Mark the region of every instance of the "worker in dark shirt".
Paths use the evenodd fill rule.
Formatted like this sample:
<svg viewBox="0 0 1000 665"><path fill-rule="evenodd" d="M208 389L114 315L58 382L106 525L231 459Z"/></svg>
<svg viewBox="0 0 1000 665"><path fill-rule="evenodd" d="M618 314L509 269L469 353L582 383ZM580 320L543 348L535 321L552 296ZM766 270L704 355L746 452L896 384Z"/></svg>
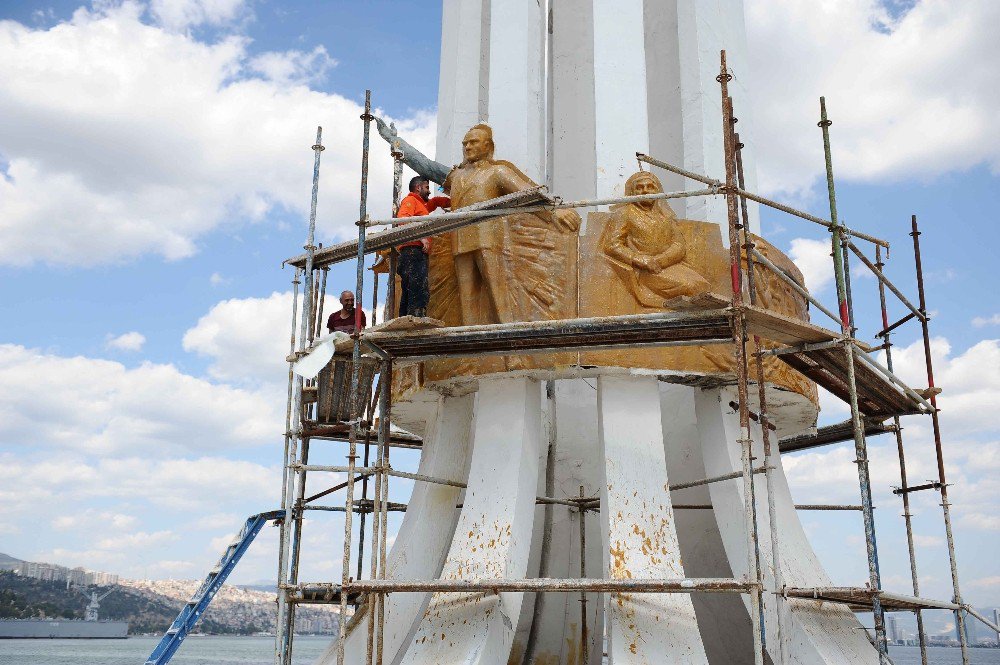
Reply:
<svg viewBox="0 0 1000 665"><path fill-rule="evenodd" d="M360 315L360 328L366 328L366 320L365 313L355 309L355 296L353 292L349 290L344 290L340 297L340 301L342 309L331 314L327 321L327 327L329 332L341 331L350 334L356 332L356 318Z"/></svg>
<svg viewBox="0 0 1000 665"><path fill-rule="evenodd" d="M399 248L399 262L397 271L401 279L401 294L399 312L400 316L410 315L420 317L425 317L429 298L428 267L428 260L431 244L431 238L425 238L402 244ZM409 181L409 194L401 201L397 215L398 218L424 216L440 207L450 206L450 199L446 197L430 197L430 188L429 179L417 175Z"/></svg>

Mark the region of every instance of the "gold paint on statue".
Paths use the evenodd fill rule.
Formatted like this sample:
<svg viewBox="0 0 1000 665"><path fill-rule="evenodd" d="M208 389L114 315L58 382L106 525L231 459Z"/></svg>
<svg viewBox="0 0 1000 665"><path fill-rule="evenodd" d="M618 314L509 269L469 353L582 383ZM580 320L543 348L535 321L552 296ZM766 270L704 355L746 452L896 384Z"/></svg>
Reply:
<svg viewBox="0 0 1000 665"><path fill-rule="evenodd" d="M533 263L551 264L558 257L548 255L548 250L556 250L557 240L549 236L577 232L580 216L573 210L560 210L551 214L523 215L493 219L460 228L451 234L451 246L463 324L501 323L524 320L533 313L526 298L536 300L543 311L537 314L560 313L556 303L565 292L565 285L558 274L528 275ZM510 162L493 159L494 145L490 126L480 124L469 130L462 141L464 162L450 171L443 188L451 198L453 210L538 186ZM559 227L555 230L550 227L553 222Z"/></svg>
<svg viewBox="0 0 1000 665"><path fill-rule="evenodd" d="M731 294L728 251L723 245L720 227L716 223L679 220L664 200L616 206L608 213L589 213L585 235L576 236L580 216L562 210L549 214L517 214L465 227L435 239L429 261L430 301L427 314L449 326L662 312L665 299L710 291L723 295ZM427 385L448 386L479 376L522 370L571 374L576 368L599 367L654 370L696 381L730 380L734 374L735 349L725 344L696 347L621 348L602 351L444 359L398 366L393 376L393 400L406 399ZM464 162L452 170L445 183L455 209L536 185L514 165L494 158L490 128L477 125L463 139ZM807 302L769 270L755 264L758 304L768 309L808 322ZM765 373L769 383L817 403L816 385L774 357L765 360ZM785 255L762 239L753 236L755 247L791 278L803 284L801 273ZM663 191L657 178L646 171L628 178L626 196Z"/></svg>
<svg viewBox="0 0 1000 665"><path fill-rule="evenodd" d="M627 284L632 295L643 306L661 309L663 302L675 297L702 293L708 290L708 281L696 272L686 261L687 247L683 235L678 232L676 215L666 202L651 200L615 206L601 239L601 249L619 278ZM663 189L658 178L650 172L640 171L629 178L625 186L625 196L662 193Z"/></svg>

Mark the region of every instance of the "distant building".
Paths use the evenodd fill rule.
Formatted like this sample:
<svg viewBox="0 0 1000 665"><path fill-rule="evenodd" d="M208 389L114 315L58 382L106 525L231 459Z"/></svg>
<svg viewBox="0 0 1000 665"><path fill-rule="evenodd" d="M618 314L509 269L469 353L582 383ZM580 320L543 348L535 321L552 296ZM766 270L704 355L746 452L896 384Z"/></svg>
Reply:
<svg viewBox="0 0 1000 665"><path fill-rule="evenodd" d="M20 562L11 567L13 571L21 576L46 581L58 581L80 586L109 586L118 584L120 575L102 572L86 570L82 567L69 568L52 564L33 562Z"/></svg>
<svg viewBox="0 0 1000 665"><path fill-rule="evenodd" d="M891 615L887 615L887 636L890 643L895 645L902 643L902 637L900 633L899 625L897 617Z"/></svg>

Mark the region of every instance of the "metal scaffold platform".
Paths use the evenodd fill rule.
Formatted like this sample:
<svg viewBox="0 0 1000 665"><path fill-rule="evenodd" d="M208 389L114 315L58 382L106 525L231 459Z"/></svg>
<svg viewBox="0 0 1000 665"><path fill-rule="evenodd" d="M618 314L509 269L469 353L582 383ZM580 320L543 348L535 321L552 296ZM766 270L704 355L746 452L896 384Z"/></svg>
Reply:
<svg viewBox="0 0 1000 665"><path fill-rule="evenodd" d="M337 647L337 663L343 663L350 605L369 616L366 663L383 663L384 603L387 594L420 592L653 593L727 593L748 595L756 664L767 660L762 615L766 604L810 599L873 612L875 644L883 662L889 662L883 614L887 611L913 611L918 617L921 648L926 658L926 640L920 613L931 608L954 611L962 642L963 663L969 663L964 624L971 611L960 594L932 367L916 218L912 222L919 305L914 307L882 273L884 241L838 223L825 103L821 99L821 122L829 185L830 219L821 219L743 189L741 150L727 84L730 78L723 51L720 73L726 176L724 183L639 153L639 162L654 165L706 185L699 190L564 203L537 189L394 228L397 219L370 221L367 212L368 157L371 116L370 91L365 100L361 192L357 239L319 250L314 238L322 133L317 131L310 223L304 254L286 260L295 271L283 469L276 665L291 665L297 604L339 604L342 619ZM772 547L773 561L750 562L747 578L702 578L625 580L578 578L403 580L387 578L388 512L406 508L387 500L390 477L465 488L457 481L395 470L389 463L390 448L421 448L421 438L389 428L393 364L460 356L541 353L622 347L712 345L732 345L736 360L732 384L738 388L742 471L669 486L673 490L742 478L748 552L759 551L758 538L780 539L779 533L758 531L752 477L764 475L769 510L773 511L771 472L780 454L848 441L854 444L860 499L858 506L796 506L800 509L857 511L863 515L869 574L865 587L792 588L782 584L780 557ZM696 196L726 197L730 261L734 286L731 298L710 294L667 302L662 313L452 327L430 319L393 321L394 280L389 280L385 322L353 334L351 342L338 344L335 360L352 370L342 384L346 412L332 423L319 416L316 381L294 375L290 366L309 351L322 329L327 270L333 263L356 260L358 311L362 306L365 255L409 241L517 212L539 211ZM829 229L837 291L835 314L788 277L791 286L836 324L835 330L776 314L758 305L753 273L771 262L756 250L746 222L746 202L751 200ZM890 432L896 435L902 475L901 484L912 577L912 597L882 590L865 438ZM769 436L768 403L763 381L751 381L751 373L762 378L764 358L774 356L850 405L851 420L780 440ZM920 488L940 492L954 595L948 603L920 598L908 495ZM344 547L340 580L304 583L299 576L305 511L326 510L343 513ZM849 257L853 252L877 277L882 306L881 344L875 349L855 338ZM900 416L923 415L932 419L939 478L926 488L907 485ZM891 331L910 320L919 321L926 351L928 387L918 392L893 374ZM345 465L309 464L310 444L315 438L347 442ZM570 506L580 514L601 509L600 496L538 496L535 502ZM887 289L912 311L907 318L891 326L886 317ZM309 496L305 481L323 473L345 474L344 481ZM763 425L764 459L751 455L750 421ZM364 382L362 363L375 364L378 377L374 390ZM394 207L400 199L401 156L395 151ZM312 502L343 491L341 506L320 506ZM869 241L876 248L873 262L851 240ZM774 587L764 584L763 566L775 570ZM376 276L370 311L376 310L379 286ZM355 515L361 524L357 550L354 546ZM871 355L876 349L885 352L886 367ZM676 509L706 509L712 506L677 504ZM368 577L362 574L367 539ZM751 391L756 392L757 413L751 411Z"/></svg>

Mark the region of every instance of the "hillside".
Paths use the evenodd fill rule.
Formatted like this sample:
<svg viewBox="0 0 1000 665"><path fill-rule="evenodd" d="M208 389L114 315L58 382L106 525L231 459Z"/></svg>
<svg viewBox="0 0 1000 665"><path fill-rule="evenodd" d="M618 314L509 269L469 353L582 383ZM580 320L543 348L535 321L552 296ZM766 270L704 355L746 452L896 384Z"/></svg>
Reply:
<svg viewBox="0 0 1000 665"><path fill-rule="evenodd" d="M191 581L173 581L126 580L115 587L115 591L101 602L100 615L102 619L128 620L130 634L164 632L201 582ZM66 588L65 582L43 581L19 576L6 571L0 571L0 618L61 617L82 619L87 601L78 591ZM263 631L274 631L275 611L275 594L224 585L197 626L195 632L219 634L250 634ZM298 612L297 627L300 632L333 633L336 628L337 611L329 607L301 607Z"/></svg>

